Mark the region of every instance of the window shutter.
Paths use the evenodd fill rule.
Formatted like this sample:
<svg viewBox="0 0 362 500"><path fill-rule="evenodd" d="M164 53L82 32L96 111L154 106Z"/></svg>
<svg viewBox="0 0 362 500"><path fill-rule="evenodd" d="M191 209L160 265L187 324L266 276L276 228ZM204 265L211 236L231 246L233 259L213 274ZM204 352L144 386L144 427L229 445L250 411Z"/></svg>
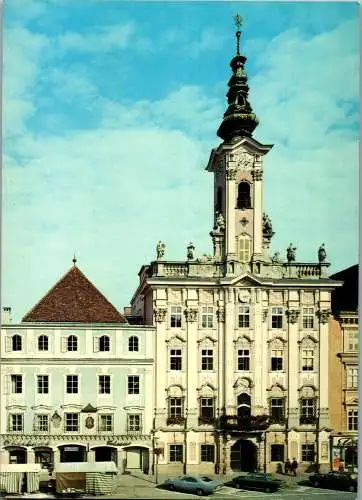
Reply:
<svg viewBox="0 0 362 500"><path fill-rule="evenodd" d="M67 338L65 337L61 337L61 352L67 352Z"/></svg>
<svg viewBox="0 0 362 500"><path fill-rule="evenodd" d="M100 338L98 337L93 337L93 352L99 352L99 346Z"/></svg>

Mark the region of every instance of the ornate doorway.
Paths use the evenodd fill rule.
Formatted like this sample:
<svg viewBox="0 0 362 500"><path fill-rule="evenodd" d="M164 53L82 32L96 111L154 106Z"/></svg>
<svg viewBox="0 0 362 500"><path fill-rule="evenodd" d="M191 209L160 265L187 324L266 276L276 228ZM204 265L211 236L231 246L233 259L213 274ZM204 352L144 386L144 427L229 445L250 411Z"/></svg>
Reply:
<svg viewBox="0 0 362 500"><path fill-rule="evenodd" d="M247 439L241 439L236 441L231 448L230 455L230 466L232 470L239 471L252 472L257 469L257 448L255 444L251 441Z"/></svg>

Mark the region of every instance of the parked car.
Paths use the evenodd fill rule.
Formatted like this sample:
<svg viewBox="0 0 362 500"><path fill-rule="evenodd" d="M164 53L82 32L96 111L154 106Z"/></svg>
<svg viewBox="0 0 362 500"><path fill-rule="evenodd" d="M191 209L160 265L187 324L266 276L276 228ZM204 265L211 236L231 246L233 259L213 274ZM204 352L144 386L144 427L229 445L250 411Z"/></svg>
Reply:
<svg viewBox="0 0 362 500"><path fill-rule="evenodd" d="M171 479L167 479L164 484L169 490L177 490L186 492L195 493L200 496L213 493L216 489L222 486L223 484L222 482L213 480L206 476L186 475Z"/></svg>
<svg viewBox="0 0 362 500"><path fill-rule="evenodd" d="M311 474L309 477L309 481L313 486L318 487L323 487L331 489L346 490L346 491L357 492L357 475L344 472L330 472L326 474Z"/></svg>
<svg viewBox="0 0 362 500"><path fill-rule="evenodd" d="M232 483L234 487L243 489L247 489L260 490L269 493L274 492L281 488L285 486L284 481L276 479L271 474L265 473L248 473L247 475L237 476L232 479Z"/></svg>

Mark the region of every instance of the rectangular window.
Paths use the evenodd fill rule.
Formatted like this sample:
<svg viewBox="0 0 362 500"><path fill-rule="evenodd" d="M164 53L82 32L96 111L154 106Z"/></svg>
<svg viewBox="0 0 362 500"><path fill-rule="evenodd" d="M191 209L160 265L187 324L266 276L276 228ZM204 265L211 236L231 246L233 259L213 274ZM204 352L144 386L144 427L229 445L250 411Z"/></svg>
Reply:
<svg viewBox="0 0 362 500"><path fill-rule="evenodd" d="M283 423L284 419L284 398L271 398L270 403L270 407L271 419L273 423Z"/></svg>
<svg viewBox="0 0 362 500"><path fill-rule="evenodd" d="M111 384L110 375L100 375L99 378L99 394L110 394L111 392Z"/></svg>
<svg viewBox="0 0 362 500"><path fill-rule="evenodd" d="M203 444L200 448L200 461L203 462L214 462L215 456L215 450L214 445Z"/></svg>
<svg viewBox="0 0 362 500"><path fill-rule="evenodd" d="M104 432L111 432L113 429L113 415L111 414L103 414L99 415L99 431Z"/></svg>
<svg viewBox="0 0 362 500"><path fill-rule="evenodd" d="M202 328L213 328L214 316L214 308L211 306L203 306L202 309L201 324Z"/></svg>
<svg viewBox="0 0 362 500"><path fill-rule="evenodd" d="M173 397L169 398L169 417L173 418L174 417L181 417L183 414L182 402L182 398L176 397Z"/></svg>
<svg viewBox="0 0 362 500"><path fill-rule="evenodd" d="M49 416L46 414L37 414L39 415L35 415L34 425L34 429L35 431L44 432L49 432Z"/></svg>
<svg viewBox="0 0 362 500"><path fill-rule="evenodd" d="M283 350L272 350L271 355L271 371L282 371L283 369Z"/></svg>
<svg viewBox="0 0 362 500"><path fill-rule="evenodd" d="M182 462L183 460L183 445L169 445L169 462Z"/></svg>
<svg viewBox="0 0 362 500"><path fill-rule="evenodd" d="M316 403L315 398L302 398L301 401L300 424L307 424L311 423L312 425L315 421L315 419Z"/></svg>
<svg viewBox="0 0 362 500"><path fill-rule="evenodd" d="M314 367L314 350L312 349L303 349L302 352L302 371L313 371Z"/></svg>
<svg viewBox="0 0 362 500"><path fill-rule="evenodd" d="M238 352L238 370L241 371L249 371L250 369L250 353L249 349L239 349Z"/></svg>
<svg viewBox="0 0 362 500"><path fill-rule="evenodd" d="M65 416L65 431L68 432L78 432L79 430L79 413L66 413Z"/></svg>
<svg viewBox="0 0 362 500"><path fill-rule="evenodd" d="M248 306L239 306L238 313L238 327L241 328L249 328L250 326L250 307Z"/></svg>
<svg viewBox="0 0 362 500"><path fill-rule="evenodd" d="M278 444L272 444L271 447L271 462L280 462L284 463L284 445Z"/></svg>
<svg viewBox="0 0 362 500"><path fill-rule="evenodd" d="M78 392L78 375L67 375L66 380L66 392L69 394L77 394Z"/></svg>
<svg viewBox="0 0 362 500"><path fill-rule="evenodd" d="M211 349L202 349L201 354L201 369L207 371L212 371L213 369L213 350Z"/></svg>
<svg viewBox="0 0 362 500"><path fill-rule="evenodd" d="M250 260L251 252L251 240L249 237L245 236L241 236L239 239L239 258L241 262L247 262Z"/></svg>
<svg viewBox="0 0 362 500"><path fill-rule="evenodd" d="M181 328L182 310L181 306L171 306L171 319L170 324L171 328Z"/></svg>
<svg viewBox="0 0 362 500"><path fill-rule="evenodd" d="M18 394L22 393L22 385L23 387L22 379L22 375L11 375L11 392L14 394Z"/></svg>
<svg viewBox="0 0 362 500"><path fill-rule="evenodd" d="M314 327L314 308L312 307L303 307L302 310L302 328L305 329L313 329Z"/></svg>
<svg viewBox="0 0 362 500"><path fill-rule="evenodd" d="M314 444L312 443L313 444L307 443L309 444L302 444L301 447L301 458L302 462L313 462L314 460Z"/></svg>
<svg viewBox="0 0 362 500"><path fill-rule="evenodd" d="M345 345L346 351L351 352L356 352L358 351L359 341L359 335L358 330L345 330L345 336L346 340Z"/></svg>
<svg viewBox="0 0 362 500"><path fill-rule="evenodd" d="M348 368L347 371L347 388L357 388L358 386L358 368Z"/></svg>
<svg viewBox="0 0 362 500"><path fill-rule="evenodd" d="M201 418L212 419L214 416L214 399L212 398L201 398L200 401L200 416Z"/></svg>
<svg viewBox="0 0 362 500"><path fill-rule="evenodd" d="M24 415L22 414L10 414L9 430L12 432L23 432L24 428Z"/></svg>
<svg viewBox="0 0 362 500"><path fill-rule="evenodd" d="M357 431L358 429L358 409L351 409L353 410L348 410L348 415L347 413L348 419L347 425L348 431Z"/></svg>
<svg viewBox="0 0 362 500"><path fill-rule="evenodd" d="M140 387L139 376L135 376L131 375L133 376L128 376L128 394L139 394L140 392Z"/></svg>
<svg viewBox="0 0 362 500"><path fill-rule="evenodd" d="M181 370L182 368L182 350L180 349L170 349L170 370Z"/></svg>
<svg viewBox="0 0 362 500"><path fill-rule="evenodd" d="M130 432L141 432L142 428L141 427L141 415L139 414L129 414L128 417L127 426L127 430Z"/></svg>
<svg viewBox="0 0 362 500"><path fill-rule="evenodd" d="M272 307L271 313L272 329L282 329L283 325L283 308L281 307Z"/></svg>
<svg viewBox="0 0 362 500"><path fill-rule="evenodd" d="M47 375L38 375L37 378L37 390L38 394L48 394L49 392L49 376Z"/></svg>

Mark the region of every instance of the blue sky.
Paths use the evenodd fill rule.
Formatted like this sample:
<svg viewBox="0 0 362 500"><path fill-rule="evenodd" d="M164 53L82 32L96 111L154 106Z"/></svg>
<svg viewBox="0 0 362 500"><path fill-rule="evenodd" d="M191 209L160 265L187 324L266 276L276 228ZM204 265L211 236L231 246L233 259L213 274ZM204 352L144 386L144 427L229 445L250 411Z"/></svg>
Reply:
<svg viewBox="0 0 362 500"><path fill-rule="evenodd" d="M225 95L230 74L229 63L235 51L233 16L238 10L244 19L242 51L247 57L251 103L261 122L253 135L262 142L276 144L265 160L264 209L271 217L275 233L271 248L284 254L290 241L295 242L298 261L316 261L316 248L325 241L332 273L354 264L358 261L358 78L359 72L358 3L129 2L82 0L8 0L4 10L4 123L2 239L2 304L12 306L14 319L19 320L71 266L74 251L80 268L118 309L128 304L137 285L140 266L154 259L157 239L165 241L168 260L184 260L188 241L194 241L197 255L213 252L209 233L213 221L212 178L205 170L210 150L219 144L216 131L226 107Z"/></svg>

